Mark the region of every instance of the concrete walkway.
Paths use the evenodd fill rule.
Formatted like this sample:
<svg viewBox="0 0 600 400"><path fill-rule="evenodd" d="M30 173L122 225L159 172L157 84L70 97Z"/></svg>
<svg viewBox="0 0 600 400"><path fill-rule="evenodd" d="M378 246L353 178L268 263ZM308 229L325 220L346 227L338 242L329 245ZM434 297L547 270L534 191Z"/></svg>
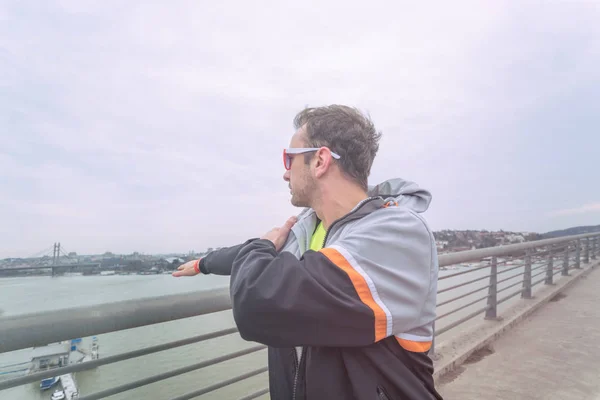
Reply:
<svg viewBox="0 0 600 400"><path fill-rule="evenodd" d="M438 390L446 400L495 400L499 399L518 400L600 400L600 271L596 268L573 285L552 301L533 314L521 324L492 344L491 351L482 351L456 371L443 378L438 385Z"/></svg>

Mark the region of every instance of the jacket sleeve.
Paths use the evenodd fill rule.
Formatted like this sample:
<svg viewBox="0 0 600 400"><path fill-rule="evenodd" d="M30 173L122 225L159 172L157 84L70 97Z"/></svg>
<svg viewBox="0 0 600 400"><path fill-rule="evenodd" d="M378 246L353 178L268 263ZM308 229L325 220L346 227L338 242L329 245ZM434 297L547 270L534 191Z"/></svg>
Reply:
<svg viewBox="0 0 600 400"><path fill-rule="evenodd" d="M240 250L255 239L250 239L244 243L237 245L216 250L201 258L199 266L201 273L205 274L226 275L231 275L232 265Z"/></svg>
<svg viewBox="0 0 600 400"><path fill-rule="evenodd" d="M240 251L233 265L230 287L234 318L243 339L278 347L299 346L303 345L344 347L369 345L396 333L408 331L421 323L423 310L429 314L430 302L435 309L435 286L431 286L431 236L421 220L410 213L394 214L386 212L372 220L384 226L383 232L374 228L351 231L334 244L318 252L307 251L300 260L288 252L277 253L273 244L266 240L257 240L247 244ZM361 221L362 226L372 226L368 221Z"/></svg>

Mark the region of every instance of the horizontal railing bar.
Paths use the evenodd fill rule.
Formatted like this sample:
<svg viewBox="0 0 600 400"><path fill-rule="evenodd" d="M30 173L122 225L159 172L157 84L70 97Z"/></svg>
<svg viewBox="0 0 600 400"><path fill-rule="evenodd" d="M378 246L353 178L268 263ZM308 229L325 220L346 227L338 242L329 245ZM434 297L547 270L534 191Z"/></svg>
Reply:
<svg viewBox="0 0 600 400"><path fill-rule="evenodd" d="M490 267L490 264L475 268L470 268L464 271L459 272L439 277L438 281L458 276L470 273L472 272ZM499 271L498 270L498 275L502 273L508 272L513 270L515 269L522 268L526 265L524 263L510 268ZM532 264L535 264L544 259L541 259L537 261L533 261ZM498 265L505 264L503 263L498 263ZM543 254L549 254L549 252L547 252Z"/></svg>
<svg viewBox="0 0 600 400"><path fill-rule="evenodd" d="M435 335L436 337L463 323L468 320L473 318L478 315L488 310L491 306L487 305L481 309L474 312L447 326L435 331Z"/></svg>
<svg viewBox="0 0 600 400"><path fill-rule="evenodd" d="M503 273L512 271L519 268L524 268L525 264L523 264L503 270L497 272L497 275L499 275Z"/></svg>
<svg viewBox="0 0 600 400"><path fill-rule="evenodd" d="M38 346L42 346L67 339L92 336L104 333L117 331L223 311L231 308L229 287L205 291L131 300L52 311L45 311L29 314L14 316L0 317L0 353Z"/></svg>
<svg viewBox="0 0 600 400"><path fill-rule="evenodd" d="M239 357L265 349L266 345L258 345L246 349L191 365L155 375L115 387L101 391L85 396L79 398L79 400L95 400L133 389L166 379L183 374L209 366L231 359Z"/></svg>
<svg viewBox="0 0 600 400"><path fill-rule="evenodd" d="M455 289L459 287L465 286L472 283L482 280L487 279L489 279L489 275L485 275L485 276L469 281L446 288L438 291L437 293L438 295L451 290Z"/></svg>
<svg viewBox="0 0 600 400"><path fill-rule="evenodd" d="M522 276L526 273L524 272L520 272L522 273L515 274L503 279L498 281L497 284L499 284L508 281L517 277Z"/></svg>
<svg viewBox="0 0 600 400"><path fill-rule="evenodd" d="M539 269L543 268L547 268L548 264L547 263L542 265L541 265L534 268L532 268L531 272L532 270L532 272Z"/></svg>
<svg viewBox="0 0 600 400"><path fill-rule="evenodd" d="M175 397L170 400L188 400L202 395L232 384L251 377L255 376L268 371L268 367L264 367L249 372L245 374L239 376L216 384L181 396Z"/></svg>
<svg viewBox="0 0 600 400"><path fill-rule="evenodd" d="M39 346L71 338L84 337L198 316L231 309L230 288L224 287L212 290L122 301L14 316L0 317L0 353ZM441 267L492 257L520 256L525 250L570 242L579 239L600 237L600 233L590 233L502 246L440 255L437 264ZM591 255L600 252L600 247L594 251L589 251Z"/></svg>
<svg viewBox="0 0 600 400"><path fill-rule="evenodd" d="M440 307L450 303L452 302L468 296L472 294L476 293L482 290L488 289L491 285L488 285L475 290L474 290L462 295L445 301L436 305L436 307Z"/></svg>
<svg viewBox="0 0 600 400"><path fill-rule="evenodd" d="M266 389L263 389L254 393L239 399L237 400L251 400L261 396L268 393L269 392L269 388L264 388Z"/></svg>
<svg viewBox="0 0 600 400"><path fill-rule="evenodd" d="M488 268L491 266L489 265L485 265L480 267L474 268L470 268L464 271L459 272L443 276L439 277L438 280L438 281L454 277L473 272L479 270L483 269Z"/></svg>
<svg viewBox="0 0 600 400"><path fill-rule="evenodd" d="M588 233L590 234L585 234L569 236L559 238L547 239L537 241L533 241L510 245L487 248L454 253L444 254L439 256L439 266L445 266L473 261L489 257L498 257L512 255L516 253L520 253L526 250L538 247L564 243L584 238L599 236L599 233Z"/></svg>
<svg viewBox="0 0 600 400"><path fill-rule="evenodd" d="M439 316L435 319L436 321L441 319L447 316L462 310L470 306L488 298L490 296L486 295L481 298L477 299L462 306L458 308L452 310L446 313Z"/></svg>
<svg viewBox="0 0 600 400"><path fill-rule="evenodd" d="M513 293L497 301L497 304L500 304L519 294L521 294L523 291L523 289L520 289L520 290Z"/></svg>
<svg viewBox="0 0 600 400"><path fill-rule="evenodd" d="M522 280L518 282L517 282L499 290L497 290L497 294L505 291L515 286L520 285L524 282Z"/></svg>
<svg viewBox="0 0 600 400"><path fill-rule="evenodd" d="M166 350L232 334L237 332L238 328L230 328L213 332L167 343L148 347L141 349L88 361L54 369L42 371L5 381L0 381L0 390L25 384L73 372L77 372L89 370L100 366L117 362L142 356Z"/></svg>

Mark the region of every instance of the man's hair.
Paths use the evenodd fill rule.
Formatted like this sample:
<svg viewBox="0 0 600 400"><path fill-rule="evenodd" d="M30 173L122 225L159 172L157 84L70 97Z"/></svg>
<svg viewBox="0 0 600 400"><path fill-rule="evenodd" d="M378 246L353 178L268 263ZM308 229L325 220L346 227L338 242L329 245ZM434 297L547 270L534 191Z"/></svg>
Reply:
<svg viewBox="0 0 600 400"><path fill-rule="evenodd" d="M294 119L294 125L297 130L306 125L308 147L328 147L331 151L340 155L340 159L336 161L346 175L357 183L367 192L368 186L368 179L373 162L379 147L379 141L382 133L376 131L375 127L369 116L363 115L358 109L341 105L331 105L326 107L307 108L298 113ZM313 155L307 154L304 159L308 163Z"/></svg>

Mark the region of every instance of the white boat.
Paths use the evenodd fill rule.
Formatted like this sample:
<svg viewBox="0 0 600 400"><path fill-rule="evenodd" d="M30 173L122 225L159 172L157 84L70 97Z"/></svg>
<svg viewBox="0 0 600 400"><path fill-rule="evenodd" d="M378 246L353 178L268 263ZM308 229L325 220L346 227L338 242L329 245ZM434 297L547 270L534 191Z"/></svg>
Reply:
<svg viewBox="0 0 600 400"><path fill-rule="evenodd" d="M77 386L74 379L73 375L69 373L70 374L61 375L60 378L61 383L65 397L65 400L71 400L79 398Z"/></svg>
<svg viewBox="0 0 600 400"><path fill-rule="evenodd" d="M58 389L52 394L51 399L52 400L63 400L65 399L65 395L63 391Z"/></svg>

